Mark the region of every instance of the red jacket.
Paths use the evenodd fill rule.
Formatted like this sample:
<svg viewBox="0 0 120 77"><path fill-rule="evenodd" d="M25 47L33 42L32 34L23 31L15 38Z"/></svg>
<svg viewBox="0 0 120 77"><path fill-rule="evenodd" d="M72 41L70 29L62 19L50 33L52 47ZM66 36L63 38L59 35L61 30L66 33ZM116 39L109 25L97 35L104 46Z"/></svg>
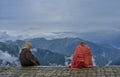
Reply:
<svg viewBox="0 0 120 77"><path fill-rule="evenodd" d="M88 67L92 67L93 66L92 59L92 53L90 49L87 45L83 44L82 45L78 45L76 48L75 53L74 51L72 62L70 68L72 69L77 68Z"/></svg>

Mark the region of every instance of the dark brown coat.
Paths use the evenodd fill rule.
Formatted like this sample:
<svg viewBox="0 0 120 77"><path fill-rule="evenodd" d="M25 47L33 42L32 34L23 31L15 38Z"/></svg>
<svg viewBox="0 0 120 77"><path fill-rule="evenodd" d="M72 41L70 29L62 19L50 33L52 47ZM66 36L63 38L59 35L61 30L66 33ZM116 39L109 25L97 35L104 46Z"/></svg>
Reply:
<svg viewBox="0 0 120 77"><path fill-rule="evenodd" d="M25 48L23 49L22 50L20 54L20 62L22 66L31 66L40 65L39 60L38 62L37 58L34 57L30 50L30 49Z"/></svg>

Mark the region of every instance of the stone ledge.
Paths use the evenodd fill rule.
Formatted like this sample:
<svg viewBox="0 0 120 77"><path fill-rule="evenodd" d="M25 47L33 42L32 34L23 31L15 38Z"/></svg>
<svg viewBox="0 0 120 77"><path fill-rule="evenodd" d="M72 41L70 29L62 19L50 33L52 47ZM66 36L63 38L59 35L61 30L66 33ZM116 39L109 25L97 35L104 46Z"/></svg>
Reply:
<svg viewBox="0 0 120 77"><path fill-rule="evenodd" d="M41 66L39 67L0 67L0 77L120 77L120 67L118 66L101 67L86 68L78 69L80 70L75 70L73 71L66 67L57 67L51 66L53 67L45 66Z"/></svg>

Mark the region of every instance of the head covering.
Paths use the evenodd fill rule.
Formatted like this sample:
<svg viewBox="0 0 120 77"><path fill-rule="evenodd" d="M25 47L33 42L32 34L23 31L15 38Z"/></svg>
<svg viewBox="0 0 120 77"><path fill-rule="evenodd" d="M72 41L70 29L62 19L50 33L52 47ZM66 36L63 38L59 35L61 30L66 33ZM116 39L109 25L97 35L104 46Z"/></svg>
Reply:
<svg viewBox="0 0 120 77"><path fill-rule="evenodd" d="M85 44L85 42L83 41L81 41L80 44Z"/></svg>
<svg viewBox="0 0 120 77"><path fill-rule="evenodd" d="M31 42L25 42L24 47L25 48L26 48L30 49L32 46Z"/></svg>

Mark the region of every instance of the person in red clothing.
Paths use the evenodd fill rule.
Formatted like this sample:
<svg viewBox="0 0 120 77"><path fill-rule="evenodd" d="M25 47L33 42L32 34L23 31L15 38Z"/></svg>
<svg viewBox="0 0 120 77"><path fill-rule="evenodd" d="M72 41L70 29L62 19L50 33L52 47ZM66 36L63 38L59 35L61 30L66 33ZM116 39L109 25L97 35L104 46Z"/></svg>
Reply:
<svg viewBox="0 0 120 77"><path fill-rule="evenodd" d="M71 65L69 66L71 70L72 69L84 68L88 68L93 67L92 57L92 53L89 47L90 46L88 46L83 42L81 42L80 45L77 46L73 55L73 57Z"/></svg>

